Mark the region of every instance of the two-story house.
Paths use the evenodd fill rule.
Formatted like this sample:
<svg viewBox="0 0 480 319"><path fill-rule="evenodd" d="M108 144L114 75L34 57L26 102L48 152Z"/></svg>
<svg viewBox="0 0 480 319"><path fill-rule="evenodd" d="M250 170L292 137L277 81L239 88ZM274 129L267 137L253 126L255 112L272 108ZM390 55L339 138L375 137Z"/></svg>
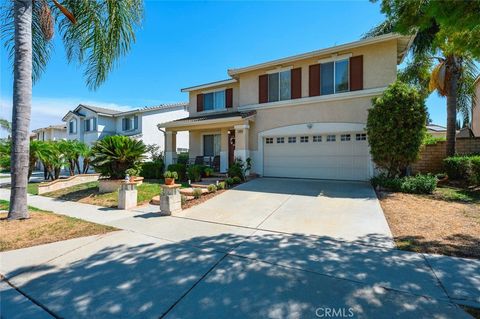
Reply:
<svg viewBox="0 0 480 319"><path fill-rule="evenodd" d="M66 125L64 124L60 124L58 125L51 125L47 127L41 128L36 129L31 132L35 134L34 140L35 139L41 141L52 141L63 140L67 138L67 134Z"/></svg>
<svg viewBox="0 0 480 319"><path fill-rule="evenodd" d="M163 152L164 148L164 130L157 128L159 122L171 121L188 116L187 103L177 103L175 104L164 104L153 107L147 107L125 111L120 111L93 106L80 104L73 110L68 112L63 118L67 128L67 139L81 141L89 145L91 145L98 140L110 135L123 135L142 140L146 144L157 144ZM178 138L178 148L188 148L188 132L183 132Z"/></svg>
<svg viewBox="0 0 480 319"><path fill-rule="evenodd" d="M220 161L220 171L224 173L235 158L252 158L252 171L262 176L356 180L366 180L374 174L374 168L370 155L365 128L369 109L372 105L371 98L381 95L388 85L396 79L397 65L401 63L413 38L394 34L389 34L245 67L228 70L230 79L186 88L181 91L189 94L189 117L162 124L167 129L166 140L166 163L175 162L176 134L184 130L190 132L190 156L218 157Z"/></svg>

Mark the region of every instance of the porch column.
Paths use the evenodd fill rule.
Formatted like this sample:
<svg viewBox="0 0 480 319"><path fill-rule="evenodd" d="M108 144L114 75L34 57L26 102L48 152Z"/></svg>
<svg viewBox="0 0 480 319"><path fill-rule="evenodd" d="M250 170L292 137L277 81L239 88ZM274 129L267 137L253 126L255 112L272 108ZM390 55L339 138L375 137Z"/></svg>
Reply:
<svg viewBox="0 0 480 319"><path fill-rule="evenodd" d="M222 128L221 131L221 140L220 161L220 172L227 172L228 168L228 155L229 147L228 142L229 144L229 138L228 129L226 128Z"/></svg>
<svg viewBox="0 0 480 319"><path fill-rule="evenodd" d="M164 157L165 161L165 167L169 167L167 165L174 164L174 158L176 158L176 136L177 132L175 131L169 131L167 130L165 134L165 153Z"/></svg>
<svg viewBox="0 0 480 319"><path fill-rule="evenodd" d="M240 158L244 163L249 156L249 125L247 124L241 124L243 125L238 125L234 126L235 130L235 150L234 154L235 158Z"/></svg>

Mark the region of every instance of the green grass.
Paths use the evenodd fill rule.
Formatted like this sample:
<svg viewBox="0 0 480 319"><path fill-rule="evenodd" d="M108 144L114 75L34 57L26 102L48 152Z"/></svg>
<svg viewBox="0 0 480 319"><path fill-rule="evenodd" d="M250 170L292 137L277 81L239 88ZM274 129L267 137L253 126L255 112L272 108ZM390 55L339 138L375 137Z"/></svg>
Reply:
<svg viewBox="0 0 480 319"><path fill-rule="evenodd" d="M480 203L480 190L472 190L454 187L448 186L441 186L443 187L438 187L435 193L435 196L445 200L451 201L455 201L471 203Z"/></svg>
<svg viewBox="0 0 480 319"><path fill-rule="evenodd" d="M27 186L27 193L34 195L38 195L38 184L40 183L29 183Z"/></svg>
<svg viewBox="0 0 480 319"><path fill-rule="evenodd" d="M5 200L0 200L0 210L1 210L5 211L9 209L9 201ZM38 208L30 206L28 206L28 209L31 211L43 211L39 209Z"/></svg>

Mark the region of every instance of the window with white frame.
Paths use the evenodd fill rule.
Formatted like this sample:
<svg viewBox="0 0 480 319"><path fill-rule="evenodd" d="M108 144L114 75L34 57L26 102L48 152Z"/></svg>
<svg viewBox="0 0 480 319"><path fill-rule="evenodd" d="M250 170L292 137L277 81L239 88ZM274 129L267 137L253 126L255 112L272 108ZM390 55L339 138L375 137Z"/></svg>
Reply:
<svg viewBox="0 0 480 319"><path fill-rule="evenodd" d="M336 141L336 135L327 135L327 137L326 141L328 142L332 142Z"/></svg>
<svg viewBox="0 0 480 319"><path fill-rule="evenodd" d="M266 138L266 144L273 144L273 138Z"/></svg>
<svg viewBox="0 0 480 319"><path fill-rule="evenodd" d="M356 139L357 141L361 141L366 140L366 133L359 133L357 134L356 135Z"/></svg>
<svg viewBox="0 0 480 319"><path fill-rule="evenodd" d="M326 95L331 94L345 92L349 91L349 58L323 63L321 63L320 70L320 85L321 89L320 91L322 95Z"/></svg>
<svg viewBox="0 0 480 319"><path fill-rule="evenodd" d="M213 110L218 110L225 109L225 102L226 97L225 90L221 90L219 91L211 92L203 94L204 103L203 108L204 111Z"/></svg>
<svg viewBox="0 0 480 319"><path fill-rule="evenodd" d="M281 71L282 72L272 73L268 74L268 102L273 102L283 100L287 100L291 99L291 70Z"/></svg>
<svg viewBox="0 0 480 319"><path fill-rule="evenodd" d="M96 131L96 118L89 118L84 121L85 128L85 132L89 132Z"/></svg>
<svg viewBox="0 0 480 319"><path fill-rule="evenodd" d="M288 137L288 143L296 143L296 137Z"/></svg>
<svg viewBox="0 0 480 319"><path fill-rule="evenodd" d="M122 131L128 131L138 129L138 116L131 116L133 117L128 117L122 118Z"/></svg>
<svg viewBox="0 0 480 319"><path fill-rule="evenodd" d="M308 143L309 139L309 137L307 136L301 136L300 139L300 143Z"/></svg>
<svg viewBox="0 0 480 319"><path fill-rule="evenodd" d="M276 141L278 145L279 144L283 144L284 142L284 137L277 137Z"/></svg>
<svg viewBox="0 0 480 319"><path fill-rule="evenodd" d="M322 136L318 135L320 136L313 136L313 142L322 142Z"/></svg>
<svg viewBox="0 0 480 319"><path fill-rule="evenodd" d="M77 132L77 120L75 119L73 119L69 121L69 134L76 134Z"/></svg>
<svg viewBox="0 0 480 319"><path fill-rule="evenodd" d="M349 134L341 134L341 141L350 141L351 139L351 135Z"/></svg>

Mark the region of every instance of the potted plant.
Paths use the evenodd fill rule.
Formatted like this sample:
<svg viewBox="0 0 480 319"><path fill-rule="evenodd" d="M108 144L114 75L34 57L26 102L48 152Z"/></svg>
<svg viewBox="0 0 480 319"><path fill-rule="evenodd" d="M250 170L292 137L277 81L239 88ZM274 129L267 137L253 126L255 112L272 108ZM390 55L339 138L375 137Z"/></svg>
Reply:
<svg viewBox="0 0 480 319"><path fill-rule="evenodd" d="M164 174L165 181L165 185L171 185L175 184L175 179L178 179L178 175L177 172L173 171L166 171Z"/></svg>
<svg viewBox="0 0 480 319"><path fill-rule="evenodd" d="M212 175L214 171L212 168L208 167L207 166L204 170L205 177L208 177Z"/></svg>
<svg viewBox="0 0 480 319"><path fill-rule="evenodd" d="M139 171L137 169L133 168L130 168L125 171L126 175L130 176L129 177L129 182L133 183L135 181L135 177L138 175Z"/></svg>

